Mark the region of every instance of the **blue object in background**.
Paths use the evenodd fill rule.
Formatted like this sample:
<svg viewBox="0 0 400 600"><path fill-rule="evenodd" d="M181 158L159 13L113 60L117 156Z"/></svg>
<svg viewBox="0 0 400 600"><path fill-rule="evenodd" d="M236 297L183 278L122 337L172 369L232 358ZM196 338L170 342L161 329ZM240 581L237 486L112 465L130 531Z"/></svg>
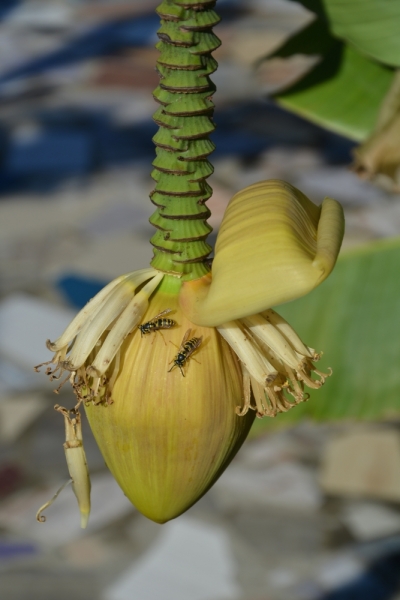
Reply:
<svg viewBox="0 0 400 600"><path fill-rule="evenodd" d="M326 131L321 145L321 149L325 159L328 163L334 165L349 164L353 162L354 157L353 150L358 144L354 141L329 131Z"/></svg>
<svg viewBox="0 0 400 600"><path fill-rule="evenodd" d="M10 560L21 557L25 557L33 555L38 552L38 548L34 544L30 543L11 541L0 541L0 563L7 560Z"/></svg>
<svg viewBox="0 0 400 600"><path fill-rule="evenodd" d="M216 144L216 148L210 159L212 163L212 157L216 157L218 158L223 156L236 155L245 158L255 157L256 156L267 149L271 145L267 139L247 131L246 130L234 129L230 131L220 131L218 129L210 135L212 141Z"/></svg>
<svg viewBox="0 0 400 600"><path fill-rule="evenodd" d="M59 278L56 282L56 286L63 296L66 301L75 308L80 309L105 286L108 282L97 279L91 279L78 275L72 274L68 274Z"/></svg>
<svg viewBox="0 0 400 600"><path fill-rule="evenodd" d="M400 551L387 555L373 562L364 573L351 582L323 596L320 600L394 600L400 588Z"/></svg>
<svg viewBox="0 0 400 600"><path fill-rule="evenodd" d="M7 17L8 13L18 7L20 3L20 0L1 0L0 7L0 20L5 19L3 18Z"/></svg>
<svg viewBox="0 0 400 600"><path fill-rule="evenodd" d="M100 128L95 132L97 153L102 166L122 164L135 161L147 161L149 173L151 169L151 164L155 156L155 147L152 138L157 131L158 127L151 119L142 123L123 127L113 125L111 122L108 127Z"/></svg>
<svg viewBox="0 0 400 600"><path fill-rule="evenodd" d="M100 25L90 30L86 33L69 40L64 46L53 52L27 62L20 66L2 74L0 78L0 85L21 78L37 75L51 69L64 67L74 63L102 56L112 55L128 47L140 47L155 44L157 40L156 33L160 25L160 18L155 14L138 16L128 19L115 21Z"/></svg>
<svg viewBox="0 0 400 600"><path fill-rule="evenodd" d="M37 173L42 173L46 176L52 173L62 174L67 172L69 175L87 173L92 166L93 154L93 140L83 131L76 130L62 131L52 130L41 132L28 140L15 140L10 144L9 151L4 162L4 168L10 175L27 176Z"/></svg>
<svg viewBox="0 0 400 600"><path fill-rule="evenodd" d="M22 139L10 136L4 125L0 130L0 194L20 192L49 192L68 178L84 176L109 167L137 162L146 162L150 171L155 155L155 148L152 139L158 128L151 119L138 123L122 125L115 122L111 113L104 109L72 108L43 109L35 114L39 132L30 138ZM270 103L257 101L240 103L217 110L215 117L217 128L211 136L217 147L211 157L236 156L244 160L253 159L274 146L304 146L319 149L328 164L348 164L354 143L329 132L284 111Z"/></svg>

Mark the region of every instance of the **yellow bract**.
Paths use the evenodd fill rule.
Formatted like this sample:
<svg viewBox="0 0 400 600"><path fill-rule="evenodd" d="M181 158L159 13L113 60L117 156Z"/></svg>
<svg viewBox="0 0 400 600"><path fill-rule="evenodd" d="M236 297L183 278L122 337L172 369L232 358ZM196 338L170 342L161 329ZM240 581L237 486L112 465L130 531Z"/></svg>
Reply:
<svg viewBox="0 0 400 600"><path fill-rule="evenodd" d="M194 323L209 326L216 326L232 320L259 313L273 306L290 301L309 292L327 277L335 265L344 233L344 222L342 206L333 199L325 198L320 208L314 204L296 188L280 180L268 180L247 187L234 196L227 207L218 236L212 270L212 279L209 275L193 282L185 282L180 293L180 304L187 317Z"/></svg>

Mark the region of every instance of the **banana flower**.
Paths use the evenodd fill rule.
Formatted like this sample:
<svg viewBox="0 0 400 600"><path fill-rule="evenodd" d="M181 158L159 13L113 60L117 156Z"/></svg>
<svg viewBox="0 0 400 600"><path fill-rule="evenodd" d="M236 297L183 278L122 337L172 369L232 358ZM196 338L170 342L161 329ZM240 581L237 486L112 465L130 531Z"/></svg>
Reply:
<svg viewBox="0 0 400 600"><path fill-rule="evenodd" d="M320 355L303 343L291 327L270 306L292 300L310 291L327 277L335 264L343 234L343 216L341 206L327 197L319 208L296 189L283 181L271 180L252 185L234 196L227 208L218 237L211 274L191 282L148 268L116 278L87 304L58 339L47 345L55 353L46 373L52 378L66 377L71 382L79 403L83 403L92 429L108 466L126 495L143 514L158 522L164 522L184 512L213 484L229 463L246 437L255 415L273 417L308 398L305 388L320 388L327 376L314 366ZM184 378L178 368L171 372L171 365L185 335L189 331L203 342L184 365ZM175 323L170 327L143 337L137 327L167 310Z"/></svg>

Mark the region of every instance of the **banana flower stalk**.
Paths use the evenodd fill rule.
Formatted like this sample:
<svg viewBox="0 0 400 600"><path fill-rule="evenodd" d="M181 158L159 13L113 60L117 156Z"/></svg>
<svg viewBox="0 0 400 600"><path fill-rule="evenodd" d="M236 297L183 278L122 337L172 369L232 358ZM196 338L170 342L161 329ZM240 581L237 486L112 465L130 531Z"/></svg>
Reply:
<svg viewBox="0 0 400 600"><path fill-rule="evenodd" d="M69 380L77 398L74 415L83 407L106 463L129 500L147 517L161 524L183 513L213 485L244 442L255 417L273 417L308 399L307 388L319 389L329 374L315 368L320 354L303 343L288 323L272 307L304 295L321 283L332 271L339 252L344 230L342 209L336 201L327 197L319 207L290 184L277 180L263 181L238 192L228 204L218 236L212 268L208 259L211 248L205 241L210 229L206 221L210 213L205 204L212 192L205 180L213 170L207 158L214 146L207 136L213 129L211 95L215 89L208 76L217 67L211 53L220 43L210 29L219 21L212 3L188 0L164 0L157 10L161 17L158 68L162 79L154 94L161 106L154 117L160 128L154 139L158 151L152 175L157 184L150 198L157 208L150 220L157 230L151 241L155 249L152 267L117 277L86 305L59 338L46 344L54 354L46 371L51 379ZM88 499L76 497L87 522Z"/></svg>

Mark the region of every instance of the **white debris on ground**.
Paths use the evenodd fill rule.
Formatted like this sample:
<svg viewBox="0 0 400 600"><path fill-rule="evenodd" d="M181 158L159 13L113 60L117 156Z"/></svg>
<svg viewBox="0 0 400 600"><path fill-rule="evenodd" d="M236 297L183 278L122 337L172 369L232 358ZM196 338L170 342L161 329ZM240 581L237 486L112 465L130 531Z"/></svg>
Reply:
<svg viewBox="0 0 400 600"><path fill-rule="evenodd" d="M210 598L219 598L229 600L237 600L240 596L239 587L235 581L235 566L228 536L223 528L183 516L166 524L155 542L140 560L135 561L131 567L113 584L103 593L104 600L130 600L133 596L145 600L151 600L161 597L165 600L187 600L189 592L191 600L206 600ZM176 569L178 563L180 568Z"/></svg>
<svg viewBox="0 0 400 600"><path fill-rule="evenodd" d="M40 527L34 517L39 507L43 506L69 478L66 468L60 475L65 479L53 481L42 489L37 489L34 493L30 490L23 490L3 503L0 509L0 527L10 530L37 544L52 548L62 546L85 535L85 530L81 530L79 521L76 517L77 506L76 499L70 486L66 488L56 501L48 508L43 513L46 519L46 527ZM90 518L90 530L91 534L122 518L132 514L134 509L121 490L109 472L105 472L91 476L92 492L92 504Z"/></svg>

